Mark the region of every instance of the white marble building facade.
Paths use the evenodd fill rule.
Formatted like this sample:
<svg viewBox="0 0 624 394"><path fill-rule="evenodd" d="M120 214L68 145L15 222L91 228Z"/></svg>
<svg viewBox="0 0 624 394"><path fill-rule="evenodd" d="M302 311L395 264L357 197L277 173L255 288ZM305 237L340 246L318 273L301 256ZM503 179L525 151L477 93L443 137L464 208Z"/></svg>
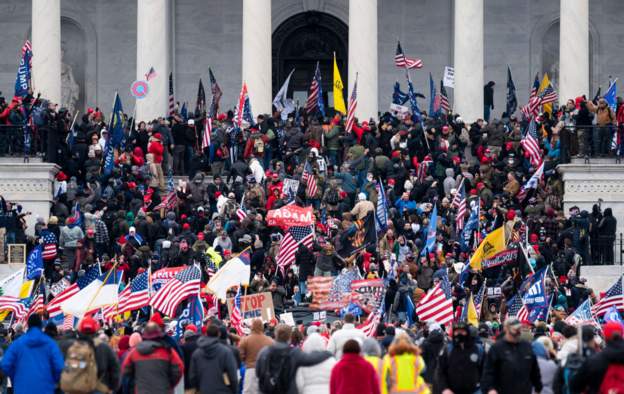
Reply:
<svg viewBox="0 0 624 394"><path fill-rule="evenodd" d="M494 116L499 116L505 105L507 64L512 68L520 104L526 102L535 72L549 72L558 90L567 97L583 93L592 95L599 85L605 86L610 75L616 77L624 64L624 25L620 21L624 15L620 0L240 0L3 0L0 4L0 89L5 97L11 98L21 46L26 38L33 39L35 88L80 110L98 106L109 112L115 91L120 93L126 111L131 113L135 105L129 91L130 84L154 66L158 74L149 97L139 103L138 118L147 118L165 111L168 73L173 72L176 100L187 101L194 108L199 77L207 87L208 67L212 68L224 92L221 106L232 109L244 78L249 85L253 113L269 111L271 98L294 63L298 68L293 79L299 78L300 94L305 94L303 83L313 71L312 59L336 51L343 78L349 94L356 72L360 75L358 116L368 117L388 108L394 81L404 82L404 73L393 65L396 40L400 39L407 56L423 58L425 68L410 72L416 88L427 96L429 71L439 82L445 65L455 65L458 85L449 91L456 108L469 120L481 116L482 83L492 80L496 82ZM323 79L331 82L331 74L325 71Z"/></svg>

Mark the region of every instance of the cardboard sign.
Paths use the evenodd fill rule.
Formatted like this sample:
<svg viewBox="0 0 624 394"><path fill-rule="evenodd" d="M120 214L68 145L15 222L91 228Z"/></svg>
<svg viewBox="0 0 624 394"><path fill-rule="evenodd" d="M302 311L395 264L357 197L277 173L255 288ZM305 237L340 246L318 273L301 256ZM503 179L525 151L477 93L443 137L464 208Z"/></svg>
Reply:
<svg viewBox="0 0 624 394"><path fill-rule="evenodd" d="M262 292L264 293L252 294L254 295L241 296L241 312L244 320L256 318L261 318L265 322L269 322L275 315L271 292ZM234 298L228 298L227 302L228 311L231 316L234 300Z"/></svg>
<svg viewBox="0 0 624 394"><path fill-rule="evenodd" d="M295 196L299 187L299 180L297 180L290 178L286 178L283 180L283 184L282 193L287 196Z"/></svg>
<svg viewBox="0 0 624 394"><path fill-rule="evenodd" d="M25 264L26 258L26 244L9 244L8 247L8 260L7 258L9 264Z"/></svg>
<svg viewBox="0 0 624 394"><path fill-rule="evenodd" d="M445 67L443 79L443 85L446 87L454 88L454 67L446 66Z"/></svg>
<svg viewBox="0 0 624 394"><path fill-rule="evenodd" d="M274 210L268 211L266 218L268 226L278 226L286 228L293 226L308 226L314 223L313 209L311 206L307 207L301 207L293 204Z"/></svg>
<svg viewBox="0 0 624 394"><path fill-rule="evenodd" d="M295 322L294 317L292 312L286 312L288 313L284 313L280 314L280 321L292 327L296 326Z"/></svg>

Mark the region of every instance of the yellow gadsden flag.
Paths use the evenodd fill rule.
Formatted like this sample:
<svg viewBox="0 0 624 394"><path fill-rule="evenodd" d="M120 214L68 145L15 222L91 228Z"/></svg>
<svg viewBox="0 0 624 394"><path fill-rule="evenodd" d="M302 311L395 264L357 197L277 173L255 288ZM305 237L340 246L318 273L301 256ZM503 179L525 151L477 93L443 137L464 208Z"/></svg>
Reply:
<svg viewBox="0 0 624 394"><path fill-rule="evenodd" d="M482 261L488 259L497 254L505 250L505 241L504 226L502 226L493 231L485 237L471 258L469 264L471 268L477 271L482 271Z"/></svg>
<svg viewBox="0 0 624 394"><path fill-rule="evenodd" d="M344 99L343 92L344 87L337 64L335 55L334 53L333 68L333 94L334 108L335 110L344 114L347 112Z"/></svg>
<svg viewBox="0 0 624 394"><path fill-rule="evenodd" d="M477 313L476 307L475 307L473 295L471 294L466 306L467 310L466 316L466 320L469 324L475 326L473 327L478 327L479 323L479 317Z"/></svg>
<svg viewBox="0 0 624 394"><path fill-rule="evenodd" d="M542 93L550 84L550 81L548 76L545 72L538 91L538 95ZM542 104L543 110L543 112L548 112L546 113L552 114L553 107L552 103Z"/></svg>

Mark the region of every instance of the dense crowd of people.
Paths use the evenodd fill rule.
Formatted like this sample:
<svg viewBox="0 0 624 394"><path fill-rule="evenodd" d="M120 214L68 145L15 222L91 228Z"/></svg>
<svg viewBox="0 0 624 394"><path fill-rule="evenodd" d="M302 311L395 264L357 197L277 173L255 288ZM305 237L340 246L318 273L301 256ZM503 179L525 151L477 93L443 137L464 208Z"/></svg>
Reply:
<svg viewBox="0 0 624 394"><path fill-rule="evenodd" d="M210 145L205 147L205 109L183 116L176 110L169 116L146 122L124 118L121 142L113 145L112 127L100 109L90 109L77 120L69 112L40 98L28 97L0 107L0 122L13 125L29 123L27 145L44 152L44 159L60 166L54 185L54 200L49 217L38 217L33 237L28 237L20 202L1 200L2 221L7 243L46 244L44 279L48 289L64 279L73 284L95 264L122 272L126 284L142 272L198 264L204 285L224 262L245 250L251 250L250 294L270 291L276 314L313 300L306 283L311 276L336 276L344 270L355 270L357 277L386 279L382 321L371 338L363 334L351 313L343 313L341 322L290 326L257 320L247 322L249 334L242 337L230 328L227 307L208 295L201 295L206 309L214 312L202 327L187 325L182 338L172 339L167 317L148 312L103 325L90 316L81 319L77 331L60 329L37 314L30 315L26 334L22 325L11 327L11 343L2 362L2 369L12 382L15 392L53 392L57 384L68 393L77 381L65 376L73 358L85 353L98 373L91 392L167 393L183 378L185 389L209 393L278 393L387 393L410 392L463 393L598 392L610 365L623 363L622 325L608 323L601 332L588 326L578 331L563 320L587 299L599 299L579 273L583 264L613 264L617 221L610 208L596 204L590 213L575 206L563 211L563 183L556 166L594 144L597 153L608 154L617 118L603 101L572 100L555 112L539 114L536 123L544 174L533 187L524 187L538 168L521 142L529 121L512 116L466 124L458 114L400 118L386 112L377 119L359 121L346 133L344 116L322 117L299 110L283 119L280 113L258 115L252 124L238 121L232 111L211 118ZM478 328L459 321L452 328L418 319L406 297L415 304L440 281L440 275L448 276L454 308L460 308L486 284L493 292L483 299ZM285 231L266 222L267 212L291 204L314 207L314 241L311 247L299 244L294 262L283 268L275 262ZM527 327L508 315L508 305L529 273L548 267L547 287L552 303L546 318ZM467 265L473 252L487 233L504 226L506 244L523 252L512 262L481 271ZM353 249L357 222L386 209L388 222L377 232L377 242ZM478 209L478 226L468 234L461 229L458 214L466 221ZM595 112L598 142L579 126L591 126ZM462 214L454 202L464 193L467 207ZM286 190L285 179L298 181L298 189ZM429 228L435 228L435 239L428 240ZM578 363L566 368L566 359Z"/></svg>

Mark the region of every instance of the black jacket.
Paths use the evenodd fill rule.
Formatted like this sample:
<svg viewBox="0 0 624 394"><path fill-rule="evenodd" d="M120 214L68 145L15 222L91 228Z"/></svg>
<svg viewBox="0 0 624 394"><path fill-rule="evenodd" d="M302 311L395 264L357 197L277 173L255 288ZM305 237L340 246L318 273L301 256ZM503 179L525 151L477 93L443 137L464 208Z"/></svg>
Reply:
<svg viewBox="0 0 624 394"><path fill-rule="evenodd" d="M479 386L484 360L484 349L472 341L463 347L454 344L447 349L439 358L437 372L437 383L441 391L448 389L452 390L456 394L471 394L475 392ZM456 372L461 370L461 375Z"/></svg>
<svg viewBox="0 0 624 394"><path fill-rule="evenodd" d="M531 394L533 388L539 393L542 389L542 385L540 372L536 357L534 354L530 343L526 342L511 343L503 338L493 344L486 358L481 384L482 392L487 392L495 388L499 393L512 394Z"/></svg>
<svg viewBox="0 0 624 394"><path fill-rule="evenodd" d="M586 359L578 373L573 376L571 384L574 392L586 392L590 394L598 393L603 380L609 365L616 364L624 364L624 340L619 339L608 342L604 350Z"/></svg>
<svg viewBox="0 0 624 394"><path fill-rule="evenodd" d="M195 351L198 347L198 339L201 337L198 335L195 335L185 338L184 343L181 344L181 348L183 353L184 371L184 386L187 387L190 385L189 378L191 360L193 355Z"/></svg>
<svg viewBox="0 0 624 394"><path fill-rule="evenodd" d="M234 394L238 393L238 379L235 359L231 351L216 338L212 337L202 337L197 341L198 349L192 354L188 379L189 386L184 385L186 389L197 389L200 393L229 394ZM226 382L226 377L229 382Z"/></svg>
<svg viewBox="0 0 624 394"><path fill-rule="evenodd" d="M300 348L290 348L290 357L291 367L289 370L291 374L288 379L291 383L289 389L285 394L296 394L297 390L295 382L295 377L297 369L300 367L314 366L322 362L332 356L328 351L305 353ZM256 364L256 376L259 378L263 376L269 367L268 362L268 357L271 351L278 350L276 351L282 350L289 346L287 343L276 342L275 344L262 349L258 356Z"/></svg>

